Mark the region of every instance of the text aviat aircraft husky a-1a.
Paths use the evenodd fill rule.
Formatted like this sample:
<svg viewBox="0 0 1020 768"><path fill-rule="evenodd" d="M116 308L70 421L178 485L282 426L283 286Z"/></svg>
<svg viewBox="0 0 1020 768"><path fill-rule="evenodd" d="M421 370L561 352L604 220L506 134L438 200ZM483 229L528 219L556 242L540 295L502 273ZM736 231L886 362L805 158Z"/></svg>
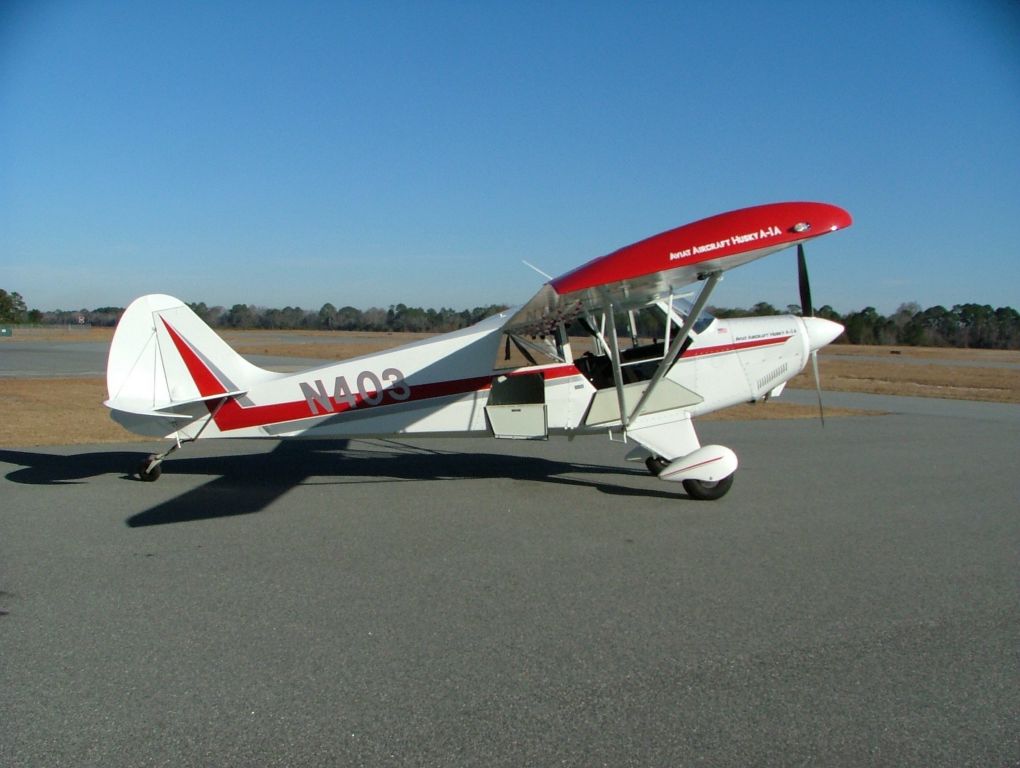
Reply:
<svg viewBox="0 0 1020 768"><path fill-rule="evenodd" d="M627 459L642 459L659 480L681 482L689 497L717 499L729 490L739 461L731 448L699 444L692 419L715 410L776 395L813 358L817 385L817 350L833 341L844 329L837 323L812 316L803 242L851 225L851 215L837 206L808 202L788 202L745 208L681 226L605 255L545 284L530 301L467 328L385 351L295 373L263 371L240 356L178 299L159 294L140 297L127 308L113 337L106 378L113 419L135 433L173 439L169 450L146 458L137 471L142 480L156 480L164 458L187 441L210 438L374 438L398 436L486 436L521 439L598 434L633 445ZM708 300L725 270L797 245L802 315L717 319L704 311ZM662 338L641 344L635 328L635 314L643 310L659 313ZM593 350L575 357L566 327L575 322L591 336ZM681 295L682 288L702 283L693 303ZM527 365L508 365L512 343Z"/></svg>

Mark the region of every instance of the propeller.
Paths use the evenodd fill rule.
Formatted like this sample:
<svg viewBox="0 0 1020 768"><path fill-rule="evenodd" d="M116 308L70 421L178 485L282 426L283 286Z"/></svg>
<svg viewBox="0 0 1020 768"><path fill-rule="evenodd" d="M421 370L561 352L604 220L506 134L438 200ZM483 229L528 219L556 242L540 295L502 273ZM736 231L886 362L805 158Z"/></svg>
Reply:
<svg viewBox="0 0 1020 768"><path fill-rule="evenodd" d="M802 317L810 318L815 316L811 298L810 285L804 248L802 243L797 245L798 278ZM823 428L825 424L817 356L817 349L811 349L811 359L818 401L820 421Z"/></svg>
<svg viewBox="0 0 1020 768"><path fill-rule="evenodd" d="M814 317L808 272L803 244L798 244L797 249L798 273L800 299L802 316L809 317Z"/></svg>

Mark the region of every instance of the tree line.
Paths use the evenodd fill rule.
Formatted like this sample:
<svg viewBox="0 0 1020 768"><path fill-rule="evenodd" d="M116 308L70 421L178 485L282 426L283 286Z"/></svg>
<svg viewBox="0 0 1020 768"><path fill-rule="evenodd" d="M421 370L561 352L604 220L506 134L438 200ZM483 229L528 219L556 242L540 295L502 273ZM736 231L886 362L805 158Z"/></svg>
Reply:
<svg viewBox="0 0 1020 768"><path fill-rule="evenodd" d="M203 301L187 305L205 322L214 328L237 329L431 332L436 333L452 331L472 325L491 315L507 309L506 305L491 305L466 309L410 307L402 303L392 305L386 309L375 307L363 310L350 306L337 307L330 303L324 304L318 311L288 306L280 309L238 303L231 307L209 306ZM100 327L111 327L116 325L125 309L121 307L103 307L91 309L39 311L26 309L24 301L18 293L8 293L0 288L0 322L48 325L73 325L83 323Z"/></svg>
<svg viewBox="0 0 1020 768"><path fill-rule="evenodd" d="M976 303L958 304L948 309L940 305L922 309L916 302L903 303L892 315L884 316L871 306L841 315L828 305L817 308L815 315L842 323L846 330L836 343L1006 349L1020 349L1020 313L1011 307L994 308ZM337 307L327 302L317 311L288 306L282 309L236 304L229 308L197 302L188 304L195 313L213 327L234 329L429 332L446 332L466 327L505 309L505 305L491 305L466 309L410 307L400 302L385 309L375 307L363 310L350 306ZM95 326L114 326L125 309L118 307L102 307L95 309L41 311L36 309L28 310L20 294L0 289L0 323L76 324L81 320ZM749 308L709 308L717 317L758 316L800 312L800 306L790 304L781 309L766 302L760 302ZM662 332L645 322L639 324L639 331L653 336Z"/></svg>
<svg viewBox="0 0 1020 768"><path fill-rule="evenodd" d="M815 311L815 315L844 324L845 330L835 343L1000 349L1020 349L1020 314L1012 307L994 307L973 303L957 304L948 309L940 304L923 310L916 302L903 303L892 315L884 316L871 306L842 315L826 304ZM761 302L748 309L718 309L712 311L719 317L780 314L784 312L765 302ZM800 305L788 305L784 311L800 315Z"/></svg>

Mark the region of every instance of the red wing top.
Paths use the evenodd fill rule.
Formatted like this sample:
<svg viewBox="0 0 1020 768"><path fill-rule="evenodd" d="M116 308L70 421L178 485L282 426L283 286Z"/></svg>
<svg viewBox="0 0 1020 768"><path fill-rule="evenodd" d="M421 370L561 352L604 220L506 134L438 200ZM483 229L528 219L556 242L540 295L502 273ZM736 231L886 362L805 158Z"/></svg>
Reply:
<svg viewBox="0 0 1020 768"><path fill-rule="evenodd" d="M729 269L824 234L848 227L852 222L850 214L837 206L814 202L787 202L755 206L713 216L664 232L597 258L551 281L508 322L508 328L524 332L549 331L561 320L568 320L584 312L602 308L607 299L618 309L635 308L664 298L707 273Z"/></svg>

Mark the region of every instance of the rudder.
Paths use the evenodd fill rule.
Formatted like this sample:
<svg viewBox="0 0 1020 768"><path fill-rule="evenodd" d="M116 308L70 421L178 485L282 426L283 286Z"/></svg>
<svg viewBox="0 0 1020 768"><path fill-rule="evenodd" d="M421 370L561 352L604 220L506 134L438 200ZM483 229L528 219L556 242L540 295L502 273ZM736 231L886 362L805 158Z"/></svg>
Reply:
<svg viewBox="0 0 1020 768"><path fill-rule="evenodd" d="M112 341L107 366L108 399L105 404L112 409L114 419L132 431L150 435L170 435L209 413L207 402L225 397L239 397L255 383L272 378L273 374L250 363L238 354L186 305L177 298L161 294L151 294L137 299L128 307L119 322Z"/></svg>

